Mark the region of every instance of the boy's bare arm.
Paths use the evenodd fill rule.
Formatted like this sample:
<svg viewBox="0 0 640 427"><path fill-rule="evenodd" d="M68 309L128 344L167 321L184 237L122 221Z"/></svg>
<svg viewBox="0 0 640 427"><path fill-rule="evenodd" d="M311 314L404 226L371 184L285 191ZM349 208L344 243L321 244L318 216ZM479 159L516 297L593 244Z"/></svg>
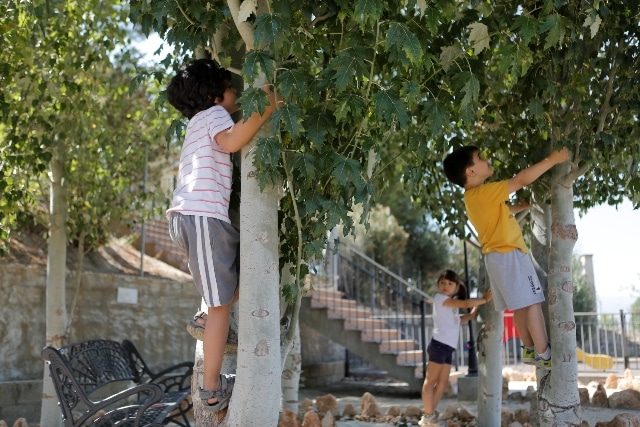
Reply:
<svg viewBox="0 0 640 427"><path fill-rule="evenodd" d="M536 180L543 174L556 165L564 162L569 159L569 151L565 148L554 151L547 157L541 161L521 171L515 176L509 180L508 189L509 193L512 193L532 183Z"/></svg>
<svg viewBox="0 0 640 427"><path fill-rule="evenodd" d="M256 134L260 128L269 118L275 109L278 102L272 91L265 90L269 97L270 105L268 105L262 115L255 111L248 119L239 122L229 129L219 133L215 137L216 143L224 150L230 153L234 153L238 151L248 143Z"/></svg>

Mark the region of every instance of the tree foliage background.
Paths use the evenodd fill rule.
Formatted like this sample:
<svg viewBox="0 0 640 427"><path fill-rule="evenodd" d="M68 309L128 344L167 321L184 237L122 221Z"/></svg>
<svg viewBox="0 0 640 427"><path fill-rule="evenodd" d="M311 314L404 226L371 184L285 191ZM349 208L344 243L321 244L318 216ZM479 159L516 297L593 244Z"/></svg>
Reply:
<svg viewBox="0 0 640 427"><path fill-rule="evenodd" d="M10 1L2 5L0 67L0 190L3 196L0 202L0 232L5 245L11 232L17 229L42 229L48 222L46 215L49 193L47 170L53 147L63 147L68 209L68 240L75 243L83 235L85 248L91 249L105 242L110 230L142 219L153 195L142 192L146 145L151 159L162 159L165 154L164 133L169 124L164 106L153 104L159 95L158 83L151 81L144 87L136 87L131 83L139 73L149 71L139 66L140 55L130 48L132 32L127 26L127 9L120 1L98 2L52 1L18 2Z"/></svg>

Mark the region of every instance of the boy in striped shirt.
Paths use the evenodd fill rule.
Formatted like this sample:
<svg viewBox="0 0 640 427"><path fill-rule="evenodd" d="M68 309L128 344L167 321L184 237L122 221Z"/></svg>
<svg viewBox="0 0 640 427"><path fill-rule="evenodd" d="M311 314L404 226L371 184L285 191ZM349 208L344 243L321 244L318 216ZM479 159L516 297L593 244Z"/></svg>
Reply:
<svg viewBox="0 0 640 427"><path fill-rule="evenodd" d="M231 86L231 73L210 59L198 59L190 63L174 76L167 87L167 97L171 105L189 119L181 153L177 183L173 194L172 207L167 211L170 237L184 249L195 285L208 307L203 337L204 368L203 385L198 391L204 407L216 412L227 406L233 387L233 376L220 374L229 327L230 306L237 297L239 262L239 231L231 222L229 215L233 166L230 155L249 143L274 110L276 103L275 95L267 90L270 103L262 114L256 112L246 119L234 124L230 115L238 110L236 90Z"/></svg>

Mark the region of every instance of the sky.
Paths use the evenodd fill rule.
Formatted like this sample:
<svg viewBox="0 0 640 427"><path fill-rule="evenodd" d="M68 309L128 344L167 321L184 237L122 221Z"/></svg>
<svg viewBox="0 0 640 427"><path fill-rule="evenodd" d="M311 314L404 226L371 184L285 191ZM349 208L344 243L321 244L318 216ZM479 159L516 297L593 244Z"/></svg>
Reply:
<svg viewBox="0 0 640 427"><path fill-rule="evenodd" d="M617 207L602 205L591 209L581 219L576 211L575 220L579 237L574 251L575 255L588 254L593 254L594 274L598 304L598 308L601 313L619 312L620 309L628 310L630 306L640 295L640 210L633 210L631 202L627 200Z"/></svg>
<svg viewBox="0 0 640 427"><path fill-rule="evenodd" d="M640 295L640 210L633 210L631 202L627 200L618 207L603 205L591 209L581 218L576 210L575 219L579 237L573 253L577 255L593 254L594 273L598 305L598 310L602 313L619 312L620 309L628 310L630 306ZM153 52L158 48L162 41L158 34L152 33L149 38L134 42L135 47L144 54L143 61L149 63L160 61L166 53L154 56Z"/></svg>

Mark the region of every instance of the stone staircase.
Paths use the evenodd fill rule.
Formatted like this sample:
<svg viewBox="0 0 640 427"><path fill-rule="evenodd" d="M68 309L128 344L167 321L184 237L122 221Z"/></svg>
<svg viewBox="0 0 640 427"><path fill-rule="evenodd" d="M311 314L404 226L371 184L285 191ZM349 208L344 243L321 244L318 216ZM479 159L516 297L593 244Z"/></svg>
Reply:
<svg viewBox="0 0 640 427"><path fill-rule="evenodd" d="M414 339L402 339L400 330L387 327L387 323L380 314L369 308L363 306L354 300L345 298L343 292L325 288L311 290L310 295L303 298L300 314L300 320L321 334L346 348L350 351L388 373L392 377L408 383L410 390L417 391L421 389L423 377L422 362L422 352L419 348L419 343Z"/></svg>

